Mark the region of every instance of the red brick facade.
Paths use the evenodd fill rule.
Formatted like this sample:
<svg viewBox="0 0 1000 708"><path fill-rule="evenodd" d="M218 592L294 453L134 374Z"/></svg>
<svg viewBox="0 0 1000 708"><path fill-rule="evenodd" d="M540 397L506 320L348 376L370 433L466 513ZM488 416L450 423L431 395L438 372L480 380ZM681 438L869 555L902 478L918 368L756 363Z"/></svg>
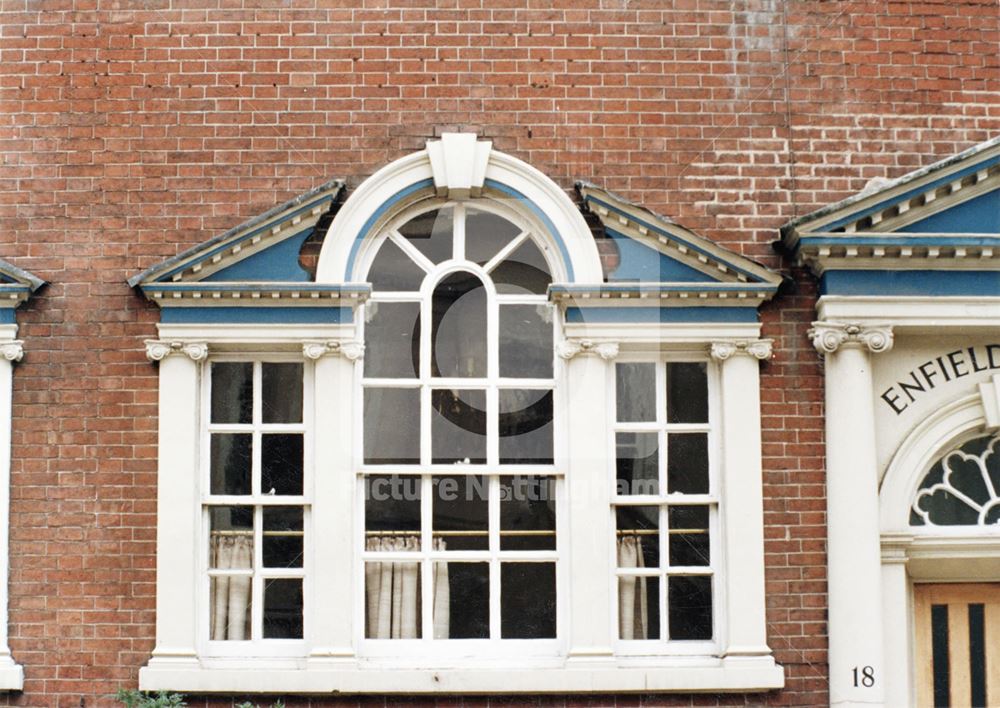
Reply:
<svg viewBox="0 0 1000 708"><path fill-rule="evenodd" d="M154 641L157 375L141 346L155 331L157 312L126 285L126 277L333 177L346 177L349 186L445 131L471 131L533 165L569 190L579 177L596 182L776 269L790 270L770 246L785 221L860 190L873 178L896 176L1000 133L1000 5L994 0L740 0L585 0L241 2L188 0L3 0L0 9L0 256L52 283L18 312L26 355L15 371L10 532L10 647L26 674L24 692L0 697L0 704L37 707L110 705L114 689L134 686ZM804 332L814 315L815 283L802 272L790 272L797 286L763 307L764 335L776 339L776 358L763 366L764 487L769 641L786 673L786 689L765 695L464 699L467 705L821 705L826 702L825 543L822 370ZM398 699L288 699L288 705L393 705Z"/></svg>

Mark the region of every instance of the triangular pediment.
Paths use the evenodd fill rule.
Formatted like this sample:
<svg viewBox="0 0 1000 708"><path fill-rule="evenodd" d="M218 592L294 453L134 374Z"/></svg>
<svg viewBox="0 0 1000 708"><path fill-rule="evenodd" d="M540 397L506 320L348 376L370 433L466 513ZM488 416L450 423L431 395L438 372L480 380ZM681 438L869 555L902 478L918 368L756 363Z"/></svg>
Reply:
<svg viewBox="0 0 1000 708"><path fill-rule="evenodd" d="M947 270L1000 270L1000 140L999 136L963 152L892 180L875 181L860 193L790 222L781 229L784 246L800 263L810 266L818 275L830 270Z"/></svg>
<svg viewBox="0 0 1000 708"><path fill-rule="evenodd" d="M0 260L0 307L15 307L28 299L34 291L38 290L46 282L6 261Z"/></svg>
<svg viewBox="0 0 1000 708"><path fill-rule="evenodd" d="M576 186L587 209L598 217L607 240L602 251L605 255L605 283L603 291L617 290L647 293L654 291L687 293L698 298L725 296L734 300L747 299L758 302L774 295L782 281L782 276L747 258L722 247L667 218L629 201L610 191L586 182L578 182Z"/></svg>

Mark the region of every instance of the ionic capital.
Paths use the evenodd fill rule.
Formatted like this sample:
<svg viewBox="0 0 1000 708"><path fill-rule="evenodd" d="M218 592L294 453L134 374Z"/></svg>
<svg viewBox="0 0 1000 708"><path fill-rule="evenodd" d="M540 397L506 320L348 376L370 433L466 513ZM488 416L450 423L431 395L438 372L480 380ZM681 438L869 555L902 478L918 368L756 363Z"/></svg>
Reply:
<svg viewBox="0 0 1000 708"><path fill-rule="evenodd" d="M818 352L822 354L832 354L842 347L854 346L867 348L872 353L888 352L893 347L893 334L891 325L863 325L858 323L822 322L814 322L808 334Z"/></svg>
<svg viewBox="0 0 1000 708"><path fill-rule="evenodd" d="M338 355L352 361L358 360L363 356L365 347L362 342L350 340L346 341L328 340L324 341L313 341L303 343L302 350L305 357L312 360L317 360L325 356Z"/></svg>
<svg viewBox="0 0 1000 708"><path fill-rule="evenodd" d="M19 362L24 357L23 340L14 340L0 344L0 352L5 360L12 362Z"/></svg>
<svg viewBox="0 0 1000 708"><path fill-rule="evenodd" d="M596 341L584 339L568 338L556 344L556 353L562 358L568 360L578 355L595 355L606 361L615 359L619 352L619 343L612 341Z"/></svg>
<svg viewBox="0 0 1000 708"><path fill-rule="evenodd" d="M736 355L748 356L761 361L770 359L773 353L773 339L759 339L757 340L740 340L732 341L728 340L711 343L710 354L713 359L720 362L725 361Z"/></svg>
<svg viewBox="0 0 1000 708"><path fill-rule="evenodd" d="M153 361L160 361L170 355L179 354L186 356L196 362L204 360L208 354L208 345L203 342L186 342L155 340L145 340L146 356Z"/></svg>

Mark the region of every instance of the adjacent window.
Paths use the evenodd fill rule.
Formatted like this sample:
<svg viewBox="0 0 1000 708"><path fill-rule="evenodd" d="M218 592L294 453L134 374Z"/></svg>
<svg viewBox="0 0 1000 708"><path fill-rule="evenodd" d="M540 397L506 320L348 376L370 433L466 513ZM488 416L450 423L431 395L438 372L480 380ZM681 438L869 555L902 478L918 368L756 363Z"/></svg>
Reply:
<svg viewBox="0 0 1000 708"><path fill-rule="evenodd" d="M714 550L719 503L713 471L709 382L706 362L624 362L616 364L615 449L615 485L614 508L617 553L618 635L621 640L643 644L637 651L648 651L650 641L712 640L715 634L713 581L717 554Z"/></svg>
<svg viewBox="0 0 1000 708"><path fill-rule="evenodd" d="M304 636L304 613L305 547L310 503L307 482L307 425L304 402L304 364L296 361L211 361L208 370L207 451L202 519L206 530L206 635L217 651L225 653L224 644L239 645L277 640L301 640Z"/></svg>
<svg viewBox="0 0 1000 708"><path fill-rule="evenodd" d="M446 203L407 214L385 231L367 275L375 291L365 308L361 417L363 421L361 485L364 513L364 639L466 640L553 639L557 636L558 499L561 481L556 451L554 321L545 293L551 277L546 259L528 229L508 216L458 203Z"/></svg>

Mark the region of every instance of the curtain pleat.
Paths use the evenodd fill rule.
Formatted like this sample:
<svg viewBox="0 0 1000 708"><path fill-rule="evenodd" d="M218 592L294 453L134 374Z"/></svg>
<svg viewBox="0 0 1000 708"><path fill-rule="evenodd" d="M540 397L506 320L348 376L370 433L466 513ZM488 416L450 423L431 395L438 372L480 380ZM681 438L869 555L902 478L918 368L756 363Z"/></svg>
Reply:
<svg viewBox="0 0 1000 708"><path fill-rule="evenodd" d="M212 640L247 640L250 617L250 601L252 578L248 575L213 577L210 611L210 635ZM213 536L211 542L212 567L221 570L251 570L253 566L253 542L250 536Z"/></svg>
<svg viewBox="0 0 1000 708"><path fill-rule="evenodd" d="M420 561L368 561L365 568L367 619L367 637L378 639L419 639L421 632L421 604ZM435 638L447 638L449 634L449 616L450 612L447 562L434 562L432 604ZM420 538L417 533L400 536L371 537L366 540L366 550L372 552L416 552L420 550ZM445 543L439 539L434 542L434 550L445 550Z"/></svg>
<svg viewBox="0 0 1000 708"><path fill-rule="evenodd" d="M630 576L621 576L619 580L619 616L620 638L624 640L641 639L648 639L648 609L647 584L644 577ZM625 535L618 539L618 568L644 568L644 563L641 542L639 536Z"/></svg>

